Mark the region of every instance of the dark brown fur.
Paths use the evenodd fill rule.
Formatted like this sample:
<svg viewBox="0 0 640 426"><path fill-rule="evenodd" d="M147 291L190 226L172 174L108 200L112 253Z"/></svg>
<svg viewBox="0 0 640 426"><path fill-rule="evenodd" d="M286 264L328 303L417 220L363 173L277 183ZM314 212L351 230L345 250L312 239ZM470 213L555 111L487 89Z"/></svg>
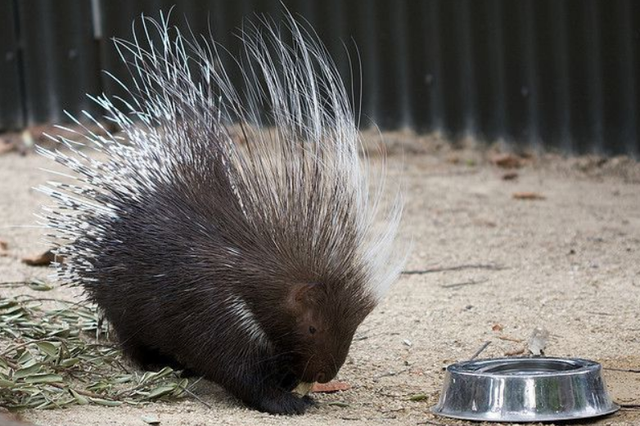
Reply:
<svg viewBox="0 0 640 426"><path fill-rule="evenodd" d="M275 246L267 230L249 229L223 184L224 176L195 176L185 170L175 185L158 184L158 192L147 194L141 202L120 201L121 219L115 222L96 222L91 225L104 229L104 238L99 244L100 253L95 260L96 269L84 273L84 279L97 281L100 285L86 286L92 298L103 310L115 330L126 353L145 367L167 364L177 368L185 368L220 384L253 408L273 413L302 413L310 403L310 398L299 398L290 392L299 382L330 381L344 362L355 330L374 306L374 300L360 292L364 278L357 270L344 269L347 263L332 265L325 259L317 259L307 250L293 246ZM248 339L228 306L230 296L243 299L268 337L269 345L265 346ZM230 245L239 254L230 257ZM350 231L347 225L344 235L348 241ZM286 237L278 242L287 244Z"/></svg>

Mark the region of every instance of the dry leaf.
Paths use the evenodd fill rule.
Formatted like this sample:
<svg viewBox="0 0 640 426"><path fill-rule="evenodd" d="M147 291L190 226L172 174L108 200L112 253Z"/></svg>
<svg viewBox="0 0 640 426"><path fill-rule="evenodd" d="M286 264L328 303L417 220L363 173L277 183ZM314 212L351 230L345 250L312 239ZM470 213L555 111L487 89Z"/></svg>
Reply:
<svg viewBox="0 0 640 426"><path fill-rule="evenodd" d="M55 256L51 250L47 250L47 251L41 254L28 257L22 259L22 262L30 266L49 266L52 262L56 261L62 264L63 258L59 256Z"/></svg>
<svg viewBox="0 0 640 426"><path fill-rule="evenodd" d="M314 382L300 382L292 391L292 392L301 396L304 396L308 394L312 389L314 385Z"/></svg>
<svg viewBox="0 0 640 426"><path fill-rule="evenodd" d="M0 240L0 257L8 256L9 252L8 251L8 244L6 241L2 240Z"/></svg>
<svg viewBox="0 0 640 426"><path fill-rule="evenodd" d="M514 180L518 178L519 174L516 172L507 172L502 175L502 179L505 180Z"/></svg>
<svg viewBox="0 0 640 426"><path fill-rule="evenodd" d="M329 393L349 390L352 386L346 382L333 381L328 383L314 383L313 387L311 388L311 392L318 393Z"/></svg>
<svg viewBox="0 0 640 426"><path fill-rule="evenodd" d="M522 158L516 155L507 153L508 154L501 154L497 155L492 158L492 162L499 167L509 169L518 168L522 167Z"/></svg>
<svg viewBox="0 0 640 426"><path fill-rule="evenodd" d="M160 421L158 417L154 415L143 415L141 418L142 421L148 424L153 425L159 425L160 423Z"/></svg>
<svg viewBox="0 0 640 426"><path fill-rule="evenodd" d="M515 199L524 200L544 200L546 197L538 193L532 192L517 192L513 194L513 198Z"/></svg>
<svg viewBox="0 0 640 426"><path fill-rule="evenodd" d="M497 323L493 325L492 328L493 331L501 331L503 330L503 326L500 324Z"/></svg>
<svg viewBox="0 0 640 426"><path fill-rule="evenodd" d="M544 351L550 334L548 330L542 328L537 327L533 331L528 341L528 349L530 353L536 356L544 355Z"/></svg>
<svg viewBox="0 0 640 426"><path fill-rule="evenodd" d="M521 355L525 353L525 348L521 348L509 351L508 351L503 354L506 356L512 356Z"/></svg>

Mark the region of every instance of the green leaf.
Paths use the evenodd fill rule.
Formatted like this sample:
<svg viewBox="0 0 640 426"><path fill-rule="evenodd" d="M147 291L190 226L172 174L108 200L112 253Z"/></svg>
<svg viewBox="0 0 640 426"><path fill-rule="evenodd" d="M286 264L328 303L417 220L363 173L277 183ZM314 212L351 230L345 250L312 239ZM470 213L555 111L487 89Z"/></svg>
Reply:
<svg viewBox="0 0 640 426"><path fill-rule="evenodd" d="M13 339L16 339L20 337L20 333L12 329L8 328L5 325L3 332L9 334L10 334Z"/></svg>
<svg viewBox="0 0 640 426"><path fill-rule="evenodd" d="M96 404L106 406L111 406L113 407L122 405L122 401L115 401L89 397L88 400L93 403Z"/></svg>
<svg viewBox="0 0 640 426"><path fill-rule="evenodd" d="M20 317L21 316L25 313L23 307L16 302L10 302L10 303L4 306L5 312L2 312L1 317L8 318L13 314L18 312Z"/></svg>
<svg viewBox="0 0 640 426"><path fill-rule="evenodd" d="M116 377L113 381L115 383L122 384L126 383L130 383L132 380L132 375L128 374L126 375L124 375Z"/></svg>
<svg viewBox="0 0 640 426"><path fill-rule="evenodd" d="M85 405L89 404L89 402L88 398L87 398L82 395L81 395L72 389L69 389L70 394L74 397L75 401L80 405Z"/></svg>
<svg viewBox="0 0 640 426"><path fill-rule="evenodd" d="M4 315L4 321L9 324L14 323L15 323L21 318L23 318L24 314L23 312L16 312L18 313Z"/></svg>
<svg viewBox="0 0 640 426"><path fill-rule="evenodd" d="M40 410L50 408L56 408L56 406L53 401L49 400L45 400L44 402L34 407L35 409Z"/></svg>
<svg viewBox="0 0 640 426"><path fill-rule="evenodd" d="M417 394L412 396L408 399L411 401L417 402L422 401L428 399L428 396L425 394Z"/></svg>
<svg viewBox="0 0 640 426"><path fill-rule="evenodd" d="M37 342L36 344L39 349L47 355L51 357L56 357L58 354L60 344L58 343L57 345L53 343L45 341L41 342Z"/></svg>
<svg viewBox="0 0 640 426"><path fill-rule="evenodd" d="M183 394L187 388L189 383L189 379L185 378L179 381L176 385L176 387L172 395L177 397Z"/></svg>
<svg viewBox="0 0 640 426"><path fill-rule="evenodd" d="M27 350L23 350L23 351L20 355L16 361L19 364L24 368L31 366L36 362L31 353Z"/></svg>
<svg viewBox="0 0 640 426"><path fill-rule="evenodd" d="M26 383L34 384L55 383L59 383L64 381L63 377L59 375L55 374L50 374L45 373L41 374L36 374L23 378Z"/></svg>
<svg viewBox="0 0 640 426"><path fill-rule="evenodd" d="M38 363L37 363L24 368L23 368L16 370L13 376L14 380L20 379L23 378L37 374L41 371L42 367L42 365Z"/></svg>
<svg viewBox="0 0 640 426"><path fill-rule="evenodd" d="M63 368L68 368L73 366L79 363L81 359L77 358L66 358L59 363L59 366Z"/></svg>
<svg viewBox="0 0 640 426"><path fill-rule="evenodd" d="M140 418L146 423L152 425L159 425L160 423L160 419L159 421L158 417L151 415L144 415Z"/></svg>
<svg viewBox="0 0 640 426"><path fill-rule="evenodd" d="M28 285L29 288L36 291L48 291L53 289L53 287L40 280L32 280Z"/></svg>
<svg viewBox="0 0 640 426"><path fill-rule="evenodd" d="M13 388L16 386L15 382L9 380L1 379L0 380L0 388Z"/></svg>
<svg viewBox="0 0 640 426"><path fill-rule="evenodd" d="M50 334L52 335L49 336L55 337L66 338L70 336L71 332L69 328L65 328L65 329L58 330Z"/></svg>
<svg viewBox="0 0 640 426"><path fill-rule="evenodd" d="M152 399L156 399L168 394L172 393L175 389L176 388L176 384L170 384L166 385L162 385L155 388L150 391L146 396L146 398L152 400Z"/></svg>
<svg viewBox="0 0 640 426"><path fill-rule="evenodd" d="M17 302L13 300L3 299L5 298L0 298L0 309L5 309L16 306L17 304ZM3 312L0 316L4 314Z"/></svg>

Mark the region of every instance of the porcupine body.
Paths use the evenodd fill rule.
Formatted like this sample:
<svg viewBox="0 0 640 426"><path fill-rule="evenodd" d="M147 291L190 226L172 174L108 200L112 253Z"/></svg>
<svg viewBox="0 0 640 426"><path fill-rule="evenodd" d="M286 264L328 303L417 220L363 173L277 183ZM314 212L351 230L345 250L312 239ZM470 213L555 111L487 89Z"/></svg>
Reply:
<svg viewBox="0 0 640 426"><path fill-rule="evenodd" d="M57 201L44 215L64 263L57 265L60 280L82 286L90 299L98 304L113 327L126 354L143 366L164 365L187 369L218 383L250 406L271 413L303 413L312 401L290 393L299 382L326 382L334 377L344 362L356 328L371 311L400 271L394 248L402 207L398 196L380 219L378 215L384 169L377 175L360 155L361 141L347 92L329 56L317 37L289 17L283 25L290 43L284 43L281 29L263 19L240 34L244 48L234 70L224 70L217 45L185 38L162 17L159 22L143 17L142 25L148 40L115 42L134 79L127 100L96 97L107 118L119 126L125 138L109 133L89 136L87 144L102 153L94 158L68 140L60 139L70 149L40 152L69 168L77 181L73 184L50 183L41 189ZM237 87L231 83L230 73L241 73L243 82ZM159 35L159 45L150 41Z"/></svg>

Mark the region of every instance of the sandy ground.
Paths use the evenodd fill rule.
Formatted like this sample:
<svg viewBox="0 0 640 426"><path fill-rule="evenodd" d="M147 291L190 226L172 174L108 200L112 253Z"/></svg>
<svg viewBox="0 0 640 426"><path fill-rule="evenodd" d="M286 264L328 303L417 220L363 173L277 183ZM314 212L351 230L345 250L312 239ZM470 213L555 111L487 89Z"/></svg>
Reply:
<svg viewBox="0 0 640 426"><path fill-rule="evenodd" d="M551 158L536 159L518 171L517 180L503 181L504 170L482 160L483 154L470 150L437 152L422 149L415 140L402 166L406 189L406 240L414 245L406 266L408 272L444 267L442 271L402 275L384 302L361 326L339 378L353 385L350 391L315 396L320 404L303 417L288 418L268 415L247 409L212 383L197 388L198 396L211 405L211 410L194 399L136 407L111 408L88 406L22 413L22 419L42 426L145 425L142 416L157 415L162 425L259 424L353 425L396 424L462 425L467 423L434 416L429 409L437 402L446 364L470 358L485 342L491 342L480 357L497 357L520 352L535 327L543 327L551 333L547 355L591 358L602 363L612 397L620 404L640 405L640 374L618 370L640 369L640 174L638 165L626 160L623 172L600 161ZM9 244L9 257L0 257L0 281L15 281L47 276L47 269L24 266L18 259L42 250L39 228L15 226L34 224L32 214L45 199L30 188L48 179L42 168L52 166L38 156L0 155L0 238ZM590 424L603 425L640 425L640 409L628 408ZM545 196L540 200L516 200L513 193L528 190ZM56 289L51 296L74 297L75 289ZM422 393L428 398L415 402L409 398ZM0 289L3 293L30 291Z"/></svg>

